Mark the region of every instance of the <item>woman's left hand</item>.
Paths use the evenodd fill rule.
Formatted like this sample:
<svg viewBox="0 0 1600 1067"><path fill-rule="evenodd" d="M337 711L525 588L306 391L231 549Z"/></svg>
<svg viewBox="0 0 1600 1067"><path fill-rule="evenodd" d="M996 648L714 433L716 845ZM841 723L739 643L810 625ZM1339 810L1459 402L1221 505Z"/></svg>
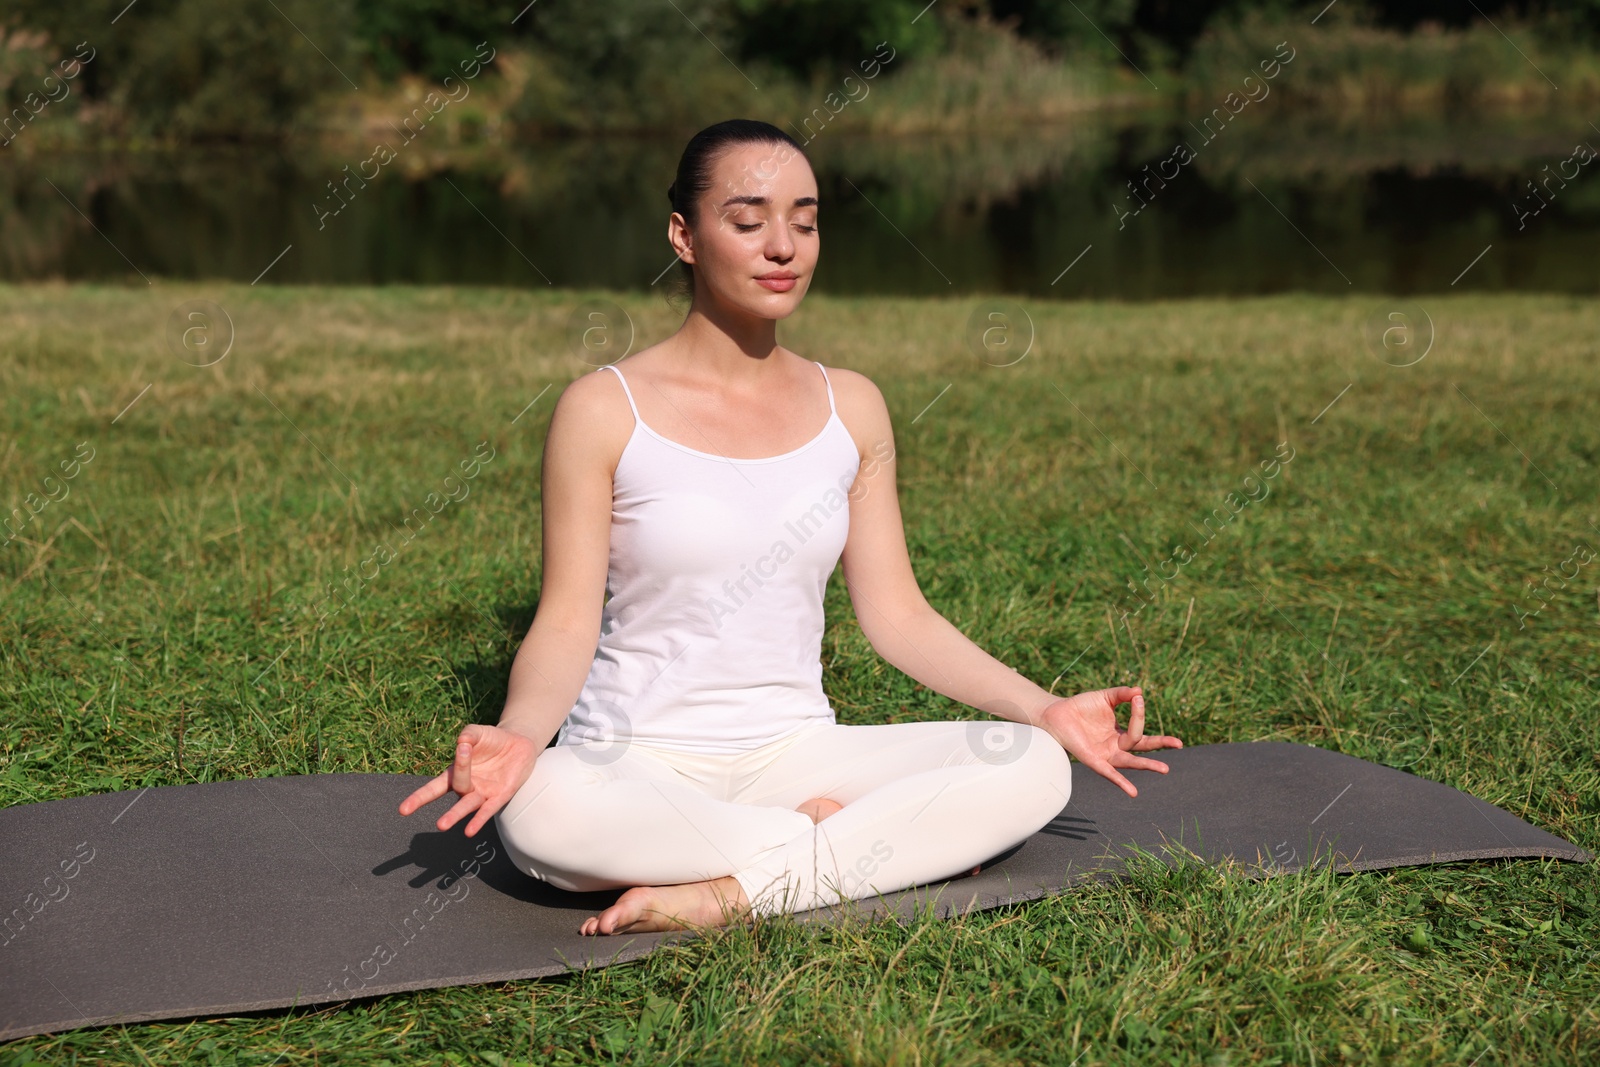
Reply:
<svg viewBox="0 0 1600 1067"><path fill-rule="evenodd" d="M1050 733L1072 757L1115 783L1131 797L1137 797L1137 790L1116 768L1138 768L1166 774L1169 768L1165 763L1132 754L1160 748L1182 748L1182 742L1176 737L1144 734L1144 700L1139 687L1112 687L1059 700L1045 709L1039 725ZM1117 723L1116 708L1131 701L1132 708L1129 724L1125 729Z"/></svg>

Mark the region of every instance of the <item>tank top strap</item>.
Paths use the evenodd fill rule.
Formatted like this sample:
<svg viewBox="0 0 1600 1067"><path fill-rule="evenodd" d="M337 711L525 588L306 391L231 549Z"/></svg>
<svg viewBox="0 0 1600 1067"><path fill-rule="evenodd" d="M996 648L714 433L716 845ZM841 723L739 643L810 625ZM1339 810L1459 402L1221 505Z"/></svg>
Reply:
<svg viewBox="0 0 1600 1067"><path fill-rule="evenodd" d="M825 380L830 406L830 413L837 415L834 394L831 385L831 381L828 377L826 369L821 363L813 360L822 372Z"/></svg>
<svg viewBox="0 0 1600 1067"><path fill-rule="evenodd" d="M616 366L608 364L603 368L614 371L621 382L631 410L632 410L636 421L642 422L630 390L622 373Z"/></svg>

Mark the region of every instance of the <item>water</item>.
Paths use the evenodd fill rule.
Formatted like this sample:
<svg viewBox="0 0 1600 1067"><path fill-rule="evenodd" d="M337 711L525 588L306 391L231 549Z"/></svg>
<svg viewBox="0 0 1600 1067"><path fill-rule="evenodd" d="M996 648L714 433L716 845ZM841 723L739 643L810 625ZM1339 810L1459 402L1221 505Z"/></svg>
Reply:
<svg viewBox="0 0 1600 1067"><path fill-rule="evenodd" d="M1247 111L1209 140L1183 115L1094 116L1066 125L964 136L863 138L825 130L807 149L820 180L822 256L813 290L848 295L1004 292L1038 297L1139 299L1303 291L1418 293L1477 289L1593 293L1600 287L1600 161L1577 162L1577 145L1600 147L1600 133L1580 115L1331 118ZM343 151L192 148L174 153L12 155L0 161L0 278L142 282L143 276L292 284L438 283L649 290L671 265L665 193L683 140L583 139L436 151L424 134L409 145L392 136L386 163L367 142ZM327 183L362 173L375 176L335 199Z"/></svg>

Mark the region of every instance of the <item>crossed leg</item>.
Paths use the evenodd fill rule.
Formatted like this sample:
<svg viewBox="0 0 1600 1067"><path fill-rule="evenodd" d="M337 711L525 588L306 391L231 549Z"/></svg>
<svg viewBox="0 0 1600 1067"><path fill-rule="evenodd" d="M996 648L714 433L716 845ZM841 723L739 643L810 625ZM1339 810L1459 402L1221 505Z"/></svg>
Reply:
<svg viewBox="0 0 1600 1067"><path fill-rule="evenodd" d="M798 797L816 796L837 801L843 807L809 833L795 836L734 873L755 914L769 914L815 908L957 876L1032 835L1062 810L1070 796L1070 762L1062 746L1041 729L999 720L851 726L833 725L808 730L734 794L744 803L789 805Z"/></svg>
<svg viewBox="0 0 1600 1067"><path fill-rule="evenodd" d="M1058 743L1040 729L998 720L853 726L821 724L751 753L724 756L650 749L638 745L558 746L542 752L528 781L496 817L502 839L520 868L554 885L576 891L637 886L582 928L588 934L720 924L741 913L771 914L817 907L955 876L1031 835L1062 809L1070 794L1070 762Z"/></svg>

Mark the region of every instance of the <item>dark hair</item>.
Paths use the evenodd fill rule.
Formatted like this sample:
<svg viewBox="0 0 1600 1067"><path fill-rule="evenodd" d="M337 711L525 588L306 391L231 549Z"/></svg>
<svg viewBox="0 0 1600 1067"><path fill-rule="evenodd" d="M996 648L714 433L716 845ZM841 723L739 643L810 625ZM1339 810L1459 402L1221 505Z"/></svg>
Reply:
<svg viewBox="0 0 1600 1067"><path fill-rule="evenodd" d="M803 156L803 148L795 139L774 125L758 120L734 119L718 123L701 130L690 139L680 158L675 178L666 193L673 210L681 214L692 228L696 223L699 199L711 186L714 166L722 151L733 146L748 144L788 145ZM679 260L678 286L668 295L684 295L692 299L694 291L693 265Z"/></svg>

